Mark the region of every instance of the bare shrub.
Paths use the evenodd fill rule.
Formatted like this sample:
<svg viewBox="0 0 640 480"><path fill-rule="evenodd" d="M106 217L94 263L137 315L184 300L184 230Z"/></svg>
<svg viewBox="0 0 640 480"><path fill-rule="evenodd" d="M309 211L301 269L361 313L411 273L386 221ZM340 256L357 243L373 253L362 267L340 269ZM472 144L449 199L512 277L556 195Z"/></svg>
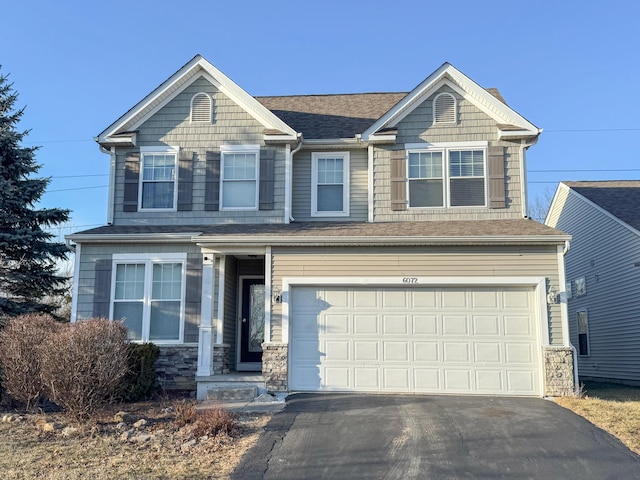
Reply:
<svg viewBox="0 0 640 480"><path fill-rule="evenodd" d="M41 367L40 346L44 344L62 325L55 321L52 316L45 314L25 314L8 320L5 326L0 332L0 354L1 376L2 385L10 397L26 405L27 410L37 406L44 393L44 388L41 376Z"/></svg>
<svg viewBox="0 0 640 480"><path fill-rule="evenodd" d="M174 410L176 415L175 422L178 427L182 427L191 424L195 422L197 416L197 412L196 407L198 402L194 400L182 400L175 405Z"/></svg>
<svg viewBox="0 0 640 480"><path fill-rule="evenodd" d="M215 436L221 434L231 435L237 429L237 416L220 406L198 412L196 418L192 432L195 437L210 436Z"/></svg>
<svg viewBox="0 0 640 480"><path fill-rule="evenodd" d="M66 326L44 341L41 349L42 355L41 373L49 398L57 404L71 417L77 420L85 419L110 401L127 372L127 361L128 353L127 332L122 322L114 322L104 319L90 319Z"/></svg>

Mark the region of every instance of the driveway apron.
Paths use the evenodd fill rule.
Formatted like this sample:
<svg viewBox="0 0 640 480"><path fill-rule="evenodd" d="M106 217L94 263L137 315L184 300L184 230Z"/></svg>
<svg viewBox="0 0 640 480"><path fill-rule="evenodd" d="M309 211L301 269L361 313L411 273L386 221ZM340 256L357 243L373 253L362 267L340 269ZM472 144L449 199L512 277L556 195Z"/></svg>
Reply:
<svg viewBox="0 0 640 480"><path fill-rule="evenodd" d="M528 398L342 394L297 394L289 397L285 409L273 417L262 437L243 459L233 475L233 479L443 479L473 478L600 479L640 478L640 458L613 437L571 412L543 399Z"/></svg>

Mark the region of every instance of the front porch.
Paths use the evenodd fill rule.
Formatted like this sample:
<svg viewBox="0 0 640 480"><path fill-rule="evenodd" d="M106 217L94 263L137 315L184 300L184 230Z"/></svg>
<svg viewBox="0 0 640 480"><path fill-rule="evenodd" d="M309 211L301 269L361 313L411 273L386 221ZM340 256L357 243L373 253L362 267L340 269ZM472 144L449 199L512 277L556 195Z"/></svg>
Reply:
<svg viewBox="0 0 640 480"><path fill-rule="evenodd" d="M213 399L223 400L219 396L249 395L251 391L255 397L267 391L263 375L263 342L268 339L270 327L271 298L270 271L271 257L269 248L239 251L235 249L231 251L210 250L201 245L203 256L201 314L196 375L197 395L198 400Z"/></svg>

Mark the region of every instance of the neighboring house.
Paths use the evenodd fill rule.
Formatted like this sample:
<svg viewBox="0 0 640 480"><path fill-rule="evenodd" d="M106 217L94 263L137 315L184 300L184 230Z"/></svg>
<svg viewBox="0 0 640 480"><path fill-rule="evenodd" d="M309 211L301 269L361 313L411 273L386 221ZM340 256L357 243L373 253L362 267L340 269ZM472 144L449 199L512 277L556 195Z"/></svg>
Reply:
<svg viewBox="0 0 640 480"><path fill-rule="evenodd" d="M578 364L581 379L611 380L635 384L640 383L640 316L638 312L640 297L640 181L560 182L547 216L546 224L572 234L571 248L566 257L566 287L571 340L578 350Z"/></svg>
<svg viewBox="0 0 640 480"><path fill-rule="evenodd" d="M570 236L525 218L525 150L537 141L540 130L509 107L495 90L484 89L446 62L409 93L253 97L198 55L96 137L111 163L108 225L68 236L76 246L73 321L94 316L124 319L133 341L151 341L161 346L160 373L168 387L197 384L200 399L215 382L238 377L229 373L248 372L244 378L262 380L271 391L364 391L545 396L569 394L574 390L573 352L569 343L566 310L553 294L564 287L563 250Z"/></svg>

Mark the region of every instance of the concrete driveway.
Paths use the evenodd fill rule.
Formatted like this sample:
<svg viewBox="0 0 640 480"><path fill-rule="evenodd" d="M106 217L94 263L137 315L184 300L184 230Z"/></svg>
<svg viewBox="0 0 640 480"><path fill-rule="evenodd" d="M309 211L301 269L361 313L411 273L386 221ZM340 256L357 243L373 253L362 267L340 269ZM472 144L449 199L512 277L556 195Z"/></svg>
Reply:
<svg viewBox="0 0 640 480"><path fill-rule="evenodd" d="M578 479L640 478L640 459L617 440L573 413L543 399L525 398L342 394L297 394L289 397L285 409L273 417L260 441L250 450L234 473L232 479L399 479L500 478Z"/></svg>

